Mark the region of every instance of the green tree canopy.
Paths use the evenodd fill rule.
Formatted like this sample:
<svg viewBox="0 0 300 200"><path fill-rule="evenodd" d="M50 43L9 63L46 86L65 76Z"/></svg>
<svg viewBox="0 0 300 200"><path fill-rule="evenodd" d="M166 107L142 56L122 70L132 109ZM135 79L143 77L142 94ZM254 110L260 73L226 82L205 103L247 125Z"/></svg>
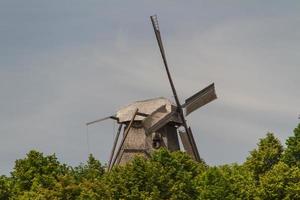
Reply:
<svg viewBox="0 0 300 200"><path fill-rule="evenodd" d="M14 169L11 174L15 187L16 191L13 191L17 193L24 191L29 191L33 187L37 187L37 185L41 186L46 188L54 186L55 182L59 175L65 174L68 170L66 166L60 164L55 155L44 156L42 153L32 150L27 154L26 158L22 159L16 160Z"/></svg>
<svg viewBox="0 0 300 200"><path fill-rule="evenodd" d="M272 168L272 166L276 164L280 159L283 151L283 147L278 139L271 133L267 133L266 137L261 139L260 140L258 144L258 148L250 152L250 156L246 159L245 165L249 170L253 172L254 176L257 181L261 175L262 175Z"/></svg>
<svg viewBox="0 0 300 200"><path fill-rule="evenodd" d="M100 179L104 173L104 168L98 160L97 161L91 153L88 158L88 160L86 164L81 164L77 167L75 167L73 171L74 175L78 181L83 180L81 179L92 180L100 180Z"/></svg>
<svg viewBox="0 0 300 200"><path fill-rule="evenodd" d="M288 138L286 141L287 148L285 150L283 157L283 161L289 165L292 166L296 166L300 167L300 124L298 124L298 125L294 130L294 135Z"/></svg>
<svg viewBox="0 0 300 200"><path fill-rule="evenodd" d="M227 165L216 167L212 167L207 170L203 173L198 176L198 183L197 183L199 190L199 199L222 199L226 200L233 199L238 199L242 200L253 199L255 194L255 182L251 172L250 172L245 168L236 164L231 165Z"/></svg>
<svg viewBox="0 0 300 200"><path fill-rule="evenodd" d="M2 175L1 177L0 175L0 200L4 200L9 199L9 198L11 195L10 186L11 188L11 180L7 177Z"/></svg>
<svg viewBox="0 0 300 200"><path fill-rule="evenodd" d="M252 151L243 165L235 164L210 167L203 162L194 162L188 155L182 152L170 152L165 149L160 149L152 153L150 158L137 157L130 162L123 166L117 166L108 172L103 165L90 154L87 161L74 168L60 163L54 154L46 156L36 151L30 151L25 158L16 160L14 168L10 176L0 176L0 200L26 200L30 199L45 200L105 200L109 199L114 200L124 199L135 200L157 200L164 199L177 200L175 199L224 200L234 199L245 200L250 199L275 200L300 199L299 135L300 125L294 130L294 135L286 140L287 147L283 154L283 147L277 138L269 132L265 138L260 139L257 148Z"/></svg>
<svg viewBox="0 0 300 200"><path fill-rule="evenodd" d="M280 162L277 164L269 171L261 177L259 190L258 195L259 199L270 200L289 200L300 199L300 169L297 167L290 167L284 163Z"/></svg>
<svg viewBox="0 0 300 200"><path fill-rule="evenodd" d="M196 199L199 195L196 183L196 178L199 173L205 170L207 166L203 163L197 163L184 153L180 152L175 152L171 153L164 149L155 152L149 160L147 160L141 157L134 159L132 163L130 163L123 167L117 167L110 172L106 177L106 182L110 189L110 196L114 199L157 199Z"/></svg>

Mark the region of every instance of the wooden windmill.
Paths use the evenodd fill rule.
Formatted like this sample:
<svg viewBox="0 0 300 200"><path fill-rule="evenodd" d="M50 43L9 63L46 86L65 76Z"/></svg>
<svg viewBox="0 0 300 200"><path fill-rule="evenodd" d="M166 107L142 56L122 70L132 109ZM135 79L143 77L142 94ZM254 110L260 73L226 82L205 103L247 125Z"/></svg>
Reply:
<svg viewBox="0 0 300 200"><path fill-rule="evenodd" d="M108 165L108 169L110 169L115 165L121 165L131 160L134 156L139 155L148 157L153 150L163 147L171 151L175 151L180 150L179 140L178 135L179 135L185 151L196 161L200 161L199 153L191 129L188 125L185 117L194 111L217 98L215 91L214 83L208 86L202 90L185 100L185 104L181 104L178 98L176 90L169 71L158 24L157 16L155 15L150 17L164 64L175 101L175 104L163 97L141 101L137 101L122 108L114 115L91 122L86 124L89 125L108 119L116 120L119 125L118 131L113 145ZM119 136L122 131L122 138L119 142ZM179 131L179 127L183 127L184 131Z"/></svg>

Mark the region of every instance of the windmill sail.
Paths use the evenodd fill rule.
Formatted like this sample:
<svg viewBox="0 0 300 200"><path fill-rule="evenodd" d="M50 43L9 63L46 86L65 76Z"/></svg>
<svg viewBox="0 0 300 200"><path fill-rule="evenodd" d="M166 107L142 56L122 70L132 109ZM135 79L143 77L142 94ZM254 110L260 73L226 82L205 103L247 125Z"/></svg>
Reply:
<svg viewBox="0 0 300 200"><path fill-rule="evenodd" d="M200 157L195 141L190 128L189 126L188 132L180 131L179 132L180 137L184 148L188 155L189 154L194 160L199 161L201 160Z"/></svg>
<svg viewBox="0 0 300 200"><path fill-rule="evenodd" d="M214 83L213 83L202 90L190 97L191 98L186 99L185 104L184 104L181 106L185 108L185 114L186 116L190 114L192 112L199 108L216 99L217 97L215 91Z"/></svg>
<svg viewBox="0 0 300 200"><path fill-rule="evenodd" d="M153 27L156 37L161 54L164 64L167 74L168 78L174 97L176 104L178 109L177 112L181 120L183 126L187 135L187 136L189 143L191 143L193 147L194 157L196 161L200 161L200 157L195 143L193 137L192 133L186 122L185 117L183 111L182 105L181 105L172 79L171 76L168 66L167 60L165 54L159 28L157 17L156 15L150 17L152 22ZM195 99L194 97L191 101L188 101L189 103L187 107L190 111L191 112L199 107L197 102L196 103L196 104L193 103ZM198 106L198 107L195 108L195 106Z"/></svg>
<svg viewBox="0 0 300 200"><path fill-rule="evenodd" d="M185 152L189 155L195 160L195 152L194 154L193 148L191 142L189 142L188 136L186 132L182 131L179 131L179 136L180 134L181 141L183 145Z"/></svg>

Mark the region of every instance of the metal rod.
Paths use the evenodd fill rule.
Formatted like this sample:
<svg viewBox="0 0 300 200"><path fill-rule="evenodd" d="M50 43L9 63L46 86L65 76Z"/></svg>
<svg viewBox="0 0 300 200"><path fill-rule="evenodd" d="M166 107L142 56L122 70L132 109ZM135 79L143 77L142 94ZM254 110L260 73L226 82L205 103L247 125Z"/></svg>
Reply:
<svg viewBox="0 0 300 200"><path fill-rule="evenodd" d="M111 163L114 156L115 149L117 144L120 133L123 125L121 124L120 124L118 129L117 134L115 138L111 152L111 153L108 166L108 170L112 169L111 168Z"/></svg>
<svg viewBox="0 0 300 200"><path fill-rule="evenodd" d="M189 129L184 116L183 110L180 103L171 75L169 70L167 60L165 54L161 37L159 29L158 22L156 15L152 16L150 16L150 17L153 27L158 44L162 57L166 72L167 72L168 79L172 90L177 107L178 111L184 127L187 133L189 141L192 145L193 141L192 143L191 133L192 134ZM195 146L194 145L196 152L196 160L200 162L200 158L197 147Z"/></svg>
<svg viewBox="0 0 300 200"><path fill-rule="evenodd" d="M133 115L131 120L124 133L124 135L122 139L117 152L113 162L112 165L111 165L109 170L113 167L116 161L123 146L128 134L131 127L134 121L136 114L137 116L138 108L136 108Z"/></svg>

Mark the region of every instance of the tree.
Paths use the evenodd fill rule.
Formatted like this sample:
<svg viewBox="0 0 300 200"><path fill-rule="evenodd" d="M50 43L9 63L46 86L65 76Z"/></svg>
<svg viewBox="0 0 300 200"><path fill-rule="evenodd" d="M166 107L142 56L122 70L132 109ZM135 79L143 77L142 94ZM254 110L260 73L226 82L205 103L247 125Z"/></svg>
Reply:
<svg viewBox="0 0 300 200"><path fill-rule="evenodd" d="M139 157L135 158L132 162L122 167L116 167L109 173L105 177L105 182L109 188L109 196L113 199L192 199L196 199L199 194L197 189L196 180L197 175L206 169L206 165L203 163L197 163L184 153L180 152L175 152L171 153L164 149L154 152L150 159L146 160L145 158Z"/></svg>
<svg viewBox="0 0 300 200"><path fill-rule="evenodd" d="M251 173L245 168L237 165L236 163L232 165L226 165L218 167L212 167L203 173L199 175L197 184L199 189L199 195L198 199L212 199L221 200L238 199L242 200L253 199L256 191L255 186L255 182Z"/></svg>
<svg viewBox="0 0 300 200"><path fill-rule="evenodd" d="M251 171L252 171L255 178L258 182L260 176L262 175L272 168L280 159L283 151L283 147L278 139L271 133L267 133L266 137L261 139L259 143L258 144L258 148L250 152L250 156L246 159L245 166Z"/></svg>
<svg viewBox="0 0 300 200"><path fill-rule="evenodd" d="M84 179L89 180L100 180L103 175L105 171L104 168L99 161L94 158L92 154L90 154L88 158L87 164L81 164L77 167L75 167L73 171L74 175L78 181L80 181Z"/></svg>
<svg viewBox="0 0 300 200"><path fill-rule="evenodd" d="M272 133L268 133L265 138L260 139L256 149L251 152L243 165L235 164L211 167L207 166L204 161L198 162L193 161L185 152L170 152L165 149L160 149L151 154L148 159L141 157L137 157L123 166L116 166L110 172L106 172L104 166L90 154L87 162L74 168L60 163L54 154L46 156L36 151L30 151L25 158L17 160L10 176L0 176L0 200L13 199L23 200L32 199L61 199L65 200L70 199L87 200L128 199L132 200L144 199L148 200L165 199L177 200L182 199L220 199L224 200L235 199L257 199L274 200L300 199L300 171L299 162L300 124L294 131L294 136L289 137L286 142L287 148L282 156L283 148L280 142Z"/></svg>
<svg viewBox="0 0 300 200"><path fill-rule="evenodd" d="M79 196L78 197L79 200L103 200L112 199L110 196L108 191L110 190L109 185L107 185L103 180L93 181L95 182L91 181L84 180L79 186L80 186L81 192Z"/></svg>
<svg viewBox="0 0 300 200"><path fill-rule="evenodd" d="M41 153L33 150L27 154L26 158L22 159L16 160L14 169L12 173L13 191L15 195L19 194L20 195L27 192L39 190L39 188L43 188L50 189L54 187L57 181L58 177L68 172L69 168L65 165L61 165L54 154L53 155L45 156Z"/></svg>
<svg viewBox="0 0 300 200"><path fill-rule="evenodd" d="M294 130L294 135L288 138L286 141L287 148L285 149L283 157L283 161L290 166L296 166L300 167L300 122L297 127Z"/></svg>
<svg viewBox="0 0 300 200"><path fill-rule="evenodd" d="M282 162L277 163L272 169L262 176L260 180L259 195L258 195L260 199L269 200L283 200L296 199L300 199L300 170L299 168L294 166L290 167L286 164Z"/></svg>
<svg viewBox="0 0 300 200"><path fill-rule="evenodd" d="M107 195L108 188L107 188L105 183L102 180L103 176L105 172L104 168L99 161L94 158L92 154L90 154L88 159L87 164L81 164L77 167L74 168L74 176L76 179L79 185L81 191L79 197L78 195L78 199L83 200L104 200L109 199Z"/></svg>
<svg viewBox="0 0 300 200"><path fill-rule="evenodd" d="M5 176L1 175L3 176L0 176L0 200L5 200L9 199L11 193L10 188L11 190L10 186L11 188L11 182L9 178Z"/></svg>
<svg viewBox="0 0 300 200"><path fill-rule="evenodd" d="M57 199L68 200L75 199L80 195L81 189L79 185L77 183L74 177L68 174L64 175L62 175L58 176L56 181L54 182L52 187L44 187L38 183L33 185L29 191L25 191L19 194L16 198L17 199L23 200L32 199L48 200Z"/></svg>
<svg viewBox="0 0 300 200"><path fill-rule="evenodd" d="M104 186L101 181L104 172L104 168L99 161L95 159L92 155L90 155L86 164L81 164L77 167L73 168L65 165L66 164L60 164L55 155L44 156L42 153L35 151L30 151L24 159L16 160L14 169L10 179L12 189L11 192L5 177L1 177L0 182L0 197L5 196L2 198L6 199L7 195L11 195L11 199L80 199L98 199L94 197L102 196Z"/></svg>

